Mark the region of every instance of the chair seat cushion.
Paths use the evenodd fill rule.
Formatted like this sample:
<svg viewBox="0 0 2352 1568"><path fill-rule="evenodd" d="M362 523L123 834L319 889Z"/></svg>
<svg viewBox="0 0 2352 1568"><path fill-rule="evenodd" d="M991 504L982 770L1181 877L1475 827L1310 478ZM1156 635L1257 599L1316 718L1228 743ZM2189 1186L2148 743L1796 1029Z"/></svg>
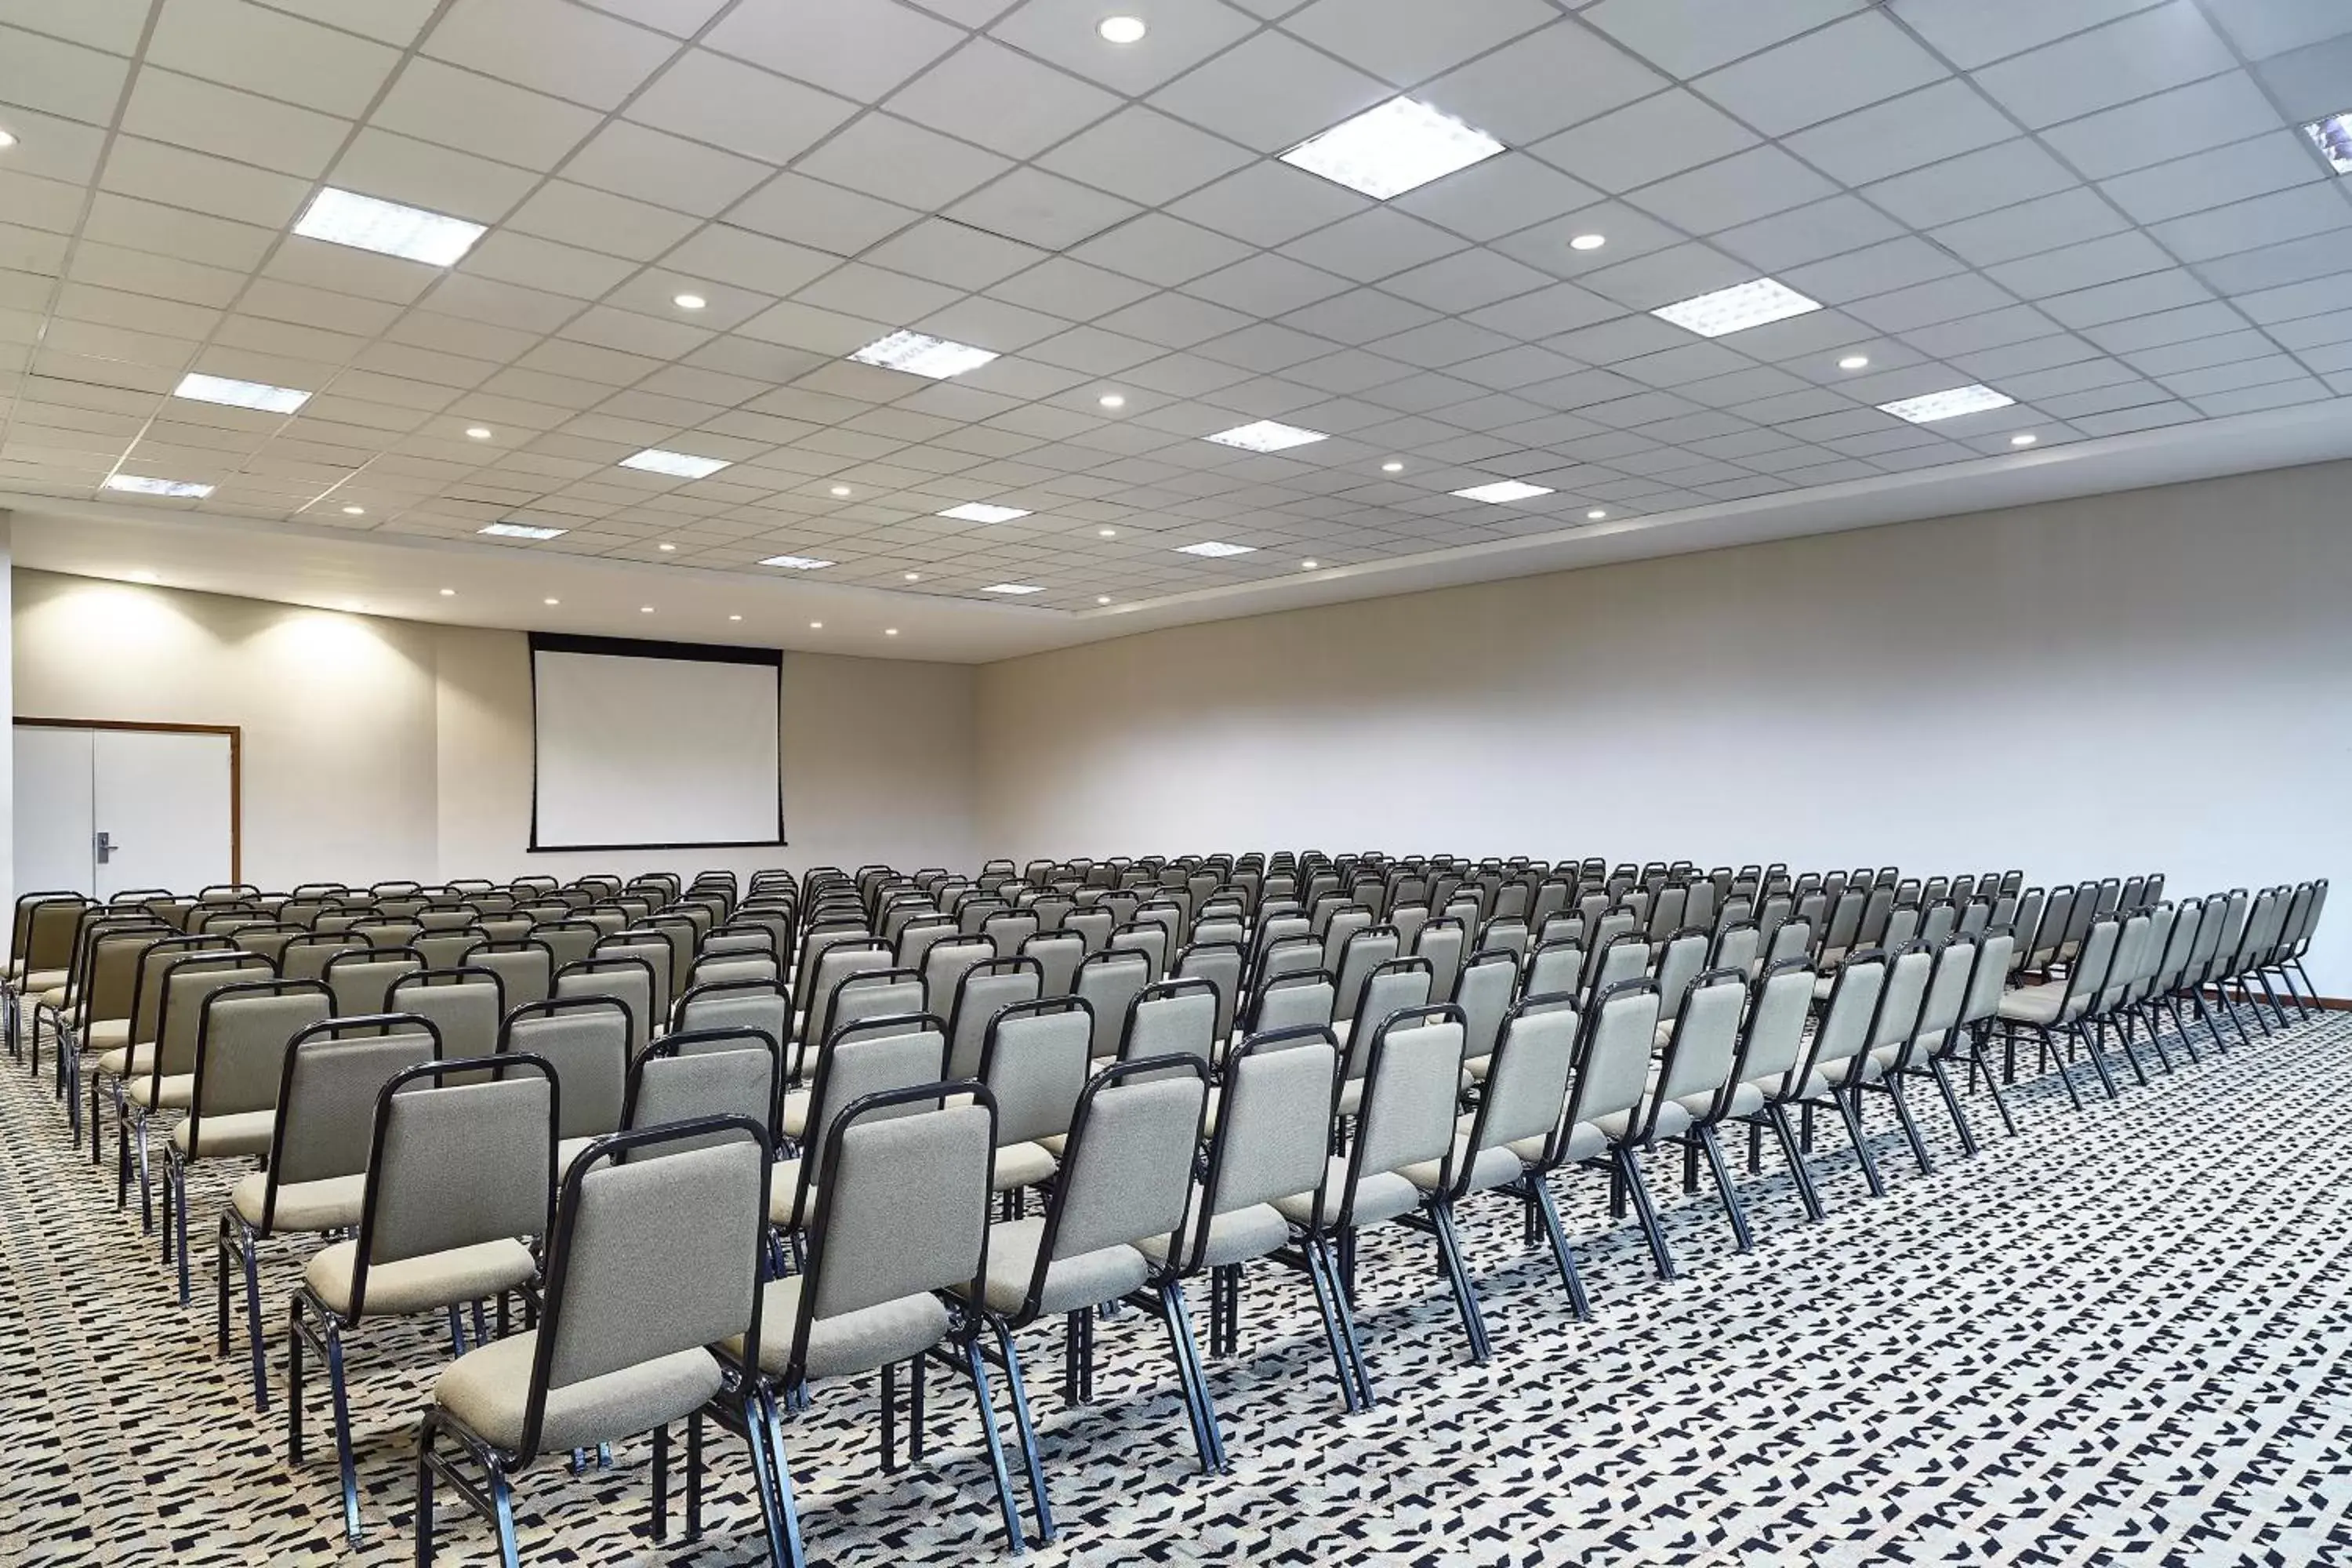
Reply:
<svg viewBox="0 0 2352 1568"><path fill-rule="evenodd" d="M1481 1152L1470 1164L1467 1191L1481 1191L1517 1181L1525 1169L1521 1157L1507 1146L1495 1145ZM1404 1167L1401 1173L1423 1194L1434 1194L1441 1190L1444 1161L1429 1161ZM1468 1132L1457 1133L1453 1152L1458 1178L1462 1163L1470 1161Z"/></svg>
<svg viewBox="0 0 2352 1568"><path fill-rule="evenodd" d="M20 993L36 995L63 987L68 980L68 971L62 969L43 969L21 975L14 984Z"/></svg>
<svg viewBox="0 0 2352 1568"><path fill-rule="evenodd" d="M947 1338L951 1325L950 1310L940 1298L926 1292L812 1321L805 1358L805 1374L813 1379L856 1375L913 1358ZM770 1281L763 1288L761 1358L761 1369L776 1376L785 1375L800 1308L803 1277L797 1275ZM740 1339L728 1342L727 1349L740 1359L742 1346Z"/></svg>
<svg viewBox="0 0 2352 1568"><path fill-rule="evenodd" d="M788 1229L797 1229L804 1217L794 1214L803 1163L799 1159L777 1160L772 1167L769 1192L769 1219L771 1224ZM813 1210L816 1194L813 1186L806 1200Z"/></svg>
<svg viewBox="0 0 2352 1568"><path fill-rule="evenodd" d="M151 1073L153 1068L155 1048L152 1043L145 1043L135 1047L121 1047L105 1051L98 1059L97 1069L101 1076L117 1079Z"/></svg>
<svg viewBox="0 0 2352 1568"><path fill-rule="evenodd" d="M559 1451L628 1437L688 1415L718 1393L723 1381L718 1362L706 1351L697 1347L548 1391L540 1440L541 1451ZM438 1375L433 1389L436 1404L495 1447L513 1450L521 1441L537 1331L530 1331L485 1345L459 1358Z"/></svg>
<svg viewBox="0 0 2352 1568"><path fill-rule="evenodd" d="M184 1119L173 1127L171 1143L184 1158L197 1159L268 1155L275 1126L274 1109ZM200 1139L200 1146L191 1148L191 1128Z"/></svg>
<svg viewBox="0 0 2352 1568"><path fill-rule="evenodd" d="M103 1052L112 1052L128 1047L131 1021L125 1018L98 1020L89 1024L82 1034L83 1049Z"/></svg>
<svg viewBox="0 0 2352 1568"><path fill-rule="evenodd" d="M1033 1142L1018 1142L995 1150L992 1191L999 1192L1035 1185L1051 1178L1059 1169L1058 1159L1039 1143Z"/></svg>
<svg viewBox="0 0 2352 1568"><path fill-rule="evenodd" d="M1288 1223L1272 1204L1250 1205L1213 1216L1200 1266L1213 1268L1261 1258L1287 1244L1291 1234ZM1190 1265L1194 1225L1202 1194L1200 1185L1194 1184L1183 1230L1176 1236L1149 1238L1137 1246L1156 1266L1168 1267L1172 1259L1177 1266Z"/></svg>
<svg viewBox="0 0 2352 1568"><path fill-rule="evenodd" d="M2068 982L2062 980L2006 992L2000 1001L1997 1016L2002 1020L2045 1026L2057 1022L2063 1009Z"/></svg>
<svg viewBox="0 0 2352 1568"><path fill-rule="evenodd" d="M785 1136L796 1142L804 1139L812 1091L802 1089L791 1089L784 1094L781 1118L781 1124Z"/></svg>
<svg viewBox="0 0 2352 1568"><path fill-rule="evenodd" d="M278 1190L272 1231L276 1233L315 1231L356 1226L360 1222L364 1194L365 1176L362 1173L284 1184ZM232 1190L232 1205L244 1221L257 1228L263 1226L268 1173L255 1172L242 1177Z"/></svg>
<svg viewBox="0 0 2352 1568"><path fill-rule="evenodd" d="M1132 1246L1116 1245L1054 1260L1049 1268L1037 1308L1038 1316L1051 1316L1112 1300L1141 1288L1150 1277L1150 1266L1143 1253ZM1037 1216L995 1225L990 1230L985 1286L985 1306L992 1312L1011 1316L1022 1308L1033 1276L1045 1221Z"/></svg>
<svg viewBox="0 0 2352 1568"><path fill-rule="evenodd" d="M1761 1112L1768 1102L1767 1092L1771 1086L1749 1082L1743 1082L1734 1087L1727 1112L1730 1118L1746 1118Z"/></svg>
<svg viewBox="0 0 2352 1568"><path fill-rule="evenodd" d="M370 1266L362 1308L369 1315L411 1314L482 1300L532 1282L537 1269L530 1250L517 1240L499 1239ZM357 1255L356 1239L334 1243L310 1258L304 1268L305 1284L339 1316L349 1316L352 1276Z"/></svg>
<svg viewBox="0 0 2352 1568"><path fill-rule="evenodd" d="M1386 1221L1419 1207L1422 1193L1402 1175L1390 1171L1366 1173L1358 1184L1352 1219L1357 1226ZM1275 1207L1292 1224L1306 1229L1337 1222L1344 1197L1349 1162L1347 1156L1332 1156L1328 1163L1323 1193L1307 1193L1276 1200ZM1318 1196L1325 1200L1318 1212Z"/></svg>
<svg viewBox="0 0 2352 1568"><path fill-rule="evenodd" d="M132 1105L144 1110L186 1109L193 1104L195 1080L193 1073L167 1076L158 1079L147 1073L135 1073L124 1086L125 1099Z"/></svg>

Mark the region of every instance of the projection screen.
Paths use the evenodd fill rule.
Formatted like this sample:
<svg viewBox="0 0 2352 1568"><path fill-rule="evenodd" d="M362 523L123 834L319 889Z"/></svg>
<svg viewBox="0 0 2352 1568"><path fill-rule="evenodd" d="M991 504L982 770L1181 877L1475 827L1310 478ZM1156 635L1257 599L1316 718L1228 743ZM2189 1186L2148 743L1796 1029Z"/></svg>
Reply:
<svg viewBox="0 0 2352 1568"><path fill-rule="evenodd" d="M781 654L774 650L534 633L530 637L534 711L533 850L635 850L782 845L784 841L780 761Z"/></svg>

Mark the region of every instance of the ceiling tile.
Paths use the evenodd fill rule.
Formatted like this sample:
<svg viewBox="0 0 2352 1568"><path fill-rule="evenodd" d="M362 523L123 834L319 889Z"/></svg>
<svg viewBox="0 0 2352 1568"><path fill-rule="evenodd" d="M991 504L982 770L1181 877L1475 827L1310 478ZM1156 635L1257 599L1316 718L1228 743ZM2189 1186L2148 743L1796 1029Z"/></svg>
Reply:
<svg viewBox="0 0 2352 1568"><path fill-rule="evenodd" d="M2077 186L1931 230L1935 241L1973 265L1987 266L2042 250L2115 233L2131 226L2112 205L2089 187Z"/></svg>
<svg viewBox="0 0 2352 1568"><path fill-rule="evenodd" d="M178 0L161 7L146 57L150 62L326 112L351 117L361 113L399 61L398 52L383 45L241 0Z"/></svg>
<svg viewBox="0 0 2352 1568"><path fill-rule="evenodd" d="M1529 152L1603 192L1621 193L1757 145L1758 138L1716 108L1677 88L1592 120L1530 147Z"/></svg>
<svg viewBox="0 0 2352 1568"><path fill-rule="evenodd" d="M2174 1L1981 69L1976 77L1986 91L2031 128L2046 126L2231 68L2237 61L2200 14L2184 0Z"/></svg>
<svg viewBox="0 0 2352 1568"><path fill-rule="evenodd" d="M2311 143L2297 131L2278 130L2258 137L2105 181L2100 189L2139 223L2147 225L2324 179L2325 169L2313 156Z"/></svg>
<svg viewBox="0 0 2352 1568"><path fill-rule="evenodd" d="M445 147L372 129L363 129L355 136L331 173L331 182L346 189L446 213L487 225L503 217L538 180L532 173Z"/></svg>
<svg viewBox="0 0 2352 1568"><path fill-rule="evenodd" d="M1890 0L1890 10L1932 46L1964 69L1970 69L2145 9L2160 0Z"/></svg>
<svg viewBox="0 0 2352 1568"><path fill-rule="evenodd" d="M1768 7L1738 0L1603 0L1584 9L1582 16L1660 68L1684 78L1695 76L1865 7L1870 0L1781 0Z"/></svg>
<svg viewBox="0 0 2352 1568"><path fill-rule="evenodd" d="M853 99L870 102L894 89L955 47L963 36L961 30L893 0L832 0L815 6L794 0L742 0L703 38L708 47Z"/></svg>
<svg viewBox="0 0 2352 1568"><path fill-rule="evenodd" d="M1285 256L1367 283L1462 249L1464 242L1451 234L1385 205L1323 228L1283 247Z"/></svg>
<svg viewBox="0 0 2352 1568"><path fill-rule="evenodd" d="M747 230L715 224L703 226L663 258L670 268L759 292L772 294L793 291L837 265L834 257Z"/></svg>
<svg viewBox="0 0 2352 1568"><path fill-rule="evenodd" d="M1419 97L1510 145L1525 145L1664 88L1669 82L1601 34L1571 21L1558 22L1458 68L1419 90Z"/></svg>
<svg viewBox="0 0 2352 1568"><path fill-rule="evenodd" d="M687 50L627 106L630 120L779 165L799 155L856 111L856 104L705 50Z"/></svg>
<svg viewBox="0 0 2352 1568"><path fill-rule="evenodd" d="M2335 0L2200 0L2203 8L2227 37L2250 58L2260 59L2352 33L2352 14Z"/></svg>
<svg viewBox="0 0 2352 1568"><path fill-rule="evenodd" d="M2064 189L2077 182L2056 160L2032 141L2018 139L1991 146L1870 185L1862 194L1903 221L1916 228L1946 224Z"/></svg>
<svg viewBox="0 0 2352 1568"><path fill-rule="evenodd" d="M1391 205L1474 240L1485 241L1524 228L1530 220L1588 205L1598 200L1601 194L1526 154L1507 153L1486 160L1395 198Z"/></svg>
<svg viewBox="0 0 2352 1568"><path fill-rule="evenodd" d="M1186 291L1261 318L1279 315L1343 291L1347 286L1343 279L1277 255L1263 253L1186 284Z"/></svg>
<svg viewBox="0 0 2352 1568"><path fill-rule="evenodd" d="M560 0L456 0L424 41L424 53L564 99L606 110L615 108L659 68L678 47L675 40ZM209 5L242 4L242 0L206 0Z"/></svg>
<svg viewBox="0 0 2352 1568"><path fill-rule="evenodd" d="M1867 10L1706 75L1693 84L1698 92L1768 136L1781 136L1938 80L1948 73L1944 66L1883 15Z"/></svg>
<svg viewBox="0 0 2352 1568"><path fill-rule="evenodd" d="M502 160L541 171L551 169L598 124L597 115L588 109L429 58L415 56L400 71L370 121L380 128L463 149L496 146Z"/></svg>
<svg viewBox="0 0 2352 1568"><path fill-rule="evenodd" d="M1467 311L1538 289L1552 282L1547 276L1495 251L1479 247L1434 261L1387 279L1382 285L1385 289L1444 312Z"/></svg>
<svg viewBox="0 0 2352 1568"><path fill-rule="evenodd" d="M0 26L0 102L26 107L95 125L111 121L128 68L119 57L12 27Z"/></svg>
<svg viewBox="0 0 2352 1568"><path fill-rule="evenodd" d="M2042 136L2051 146L2090 178L2101 179L2242 140L2277 128L2278 115L2247 73L2234 69L2045 130Z"/></svg>
<svg viewBox="0 0 2352 1568"><path fill-rule="evenodd" d="M857 192L887 191L894 200L917 207L940 207L1013 166L1007 159L887 114L871 111L860 117L799 162L801 171Z"/></svg>
<svg viewBox="0 0 2352 1568"><path fill-rule="evenodd" d="M1030 157L1116 109L1118 100L1101 89L986 39L972 39L896 92L888 101L894 113L1017 158Z"/></svg>
<svg viewBox="0 0 2352 1568"><path fill-rule="evenodd" d="M1554 7L1538 0L1481 0L1476 4L1429 5L1421 0L1317 0L1284 19L1285 29L1399 87L1411 87L1548 24L1566 28Z"/></svg>
<svg viewBox="0 0 2352 1568"><path fill-rule="evenodd" d="M1143 95L1254 31L1257 24L1246 15L1215 0L1122 0L1123 12L1145 22L1150 29L1148 45L1138 47L1109 45L1095 31L1105 12L1094 0L1027 0L987 29L992 37L1125 95Z"/></svg>
<svg viewBox="0 0 2352 1568"><path fill-rule="evenodd" d="M2311 185L2275 193L2153 226L2148 233L2183 261L2193 265L2249 252L2273 254L2291 243L2312 236L2333 235L2352 224L2352 206L2334 186Z"/></svg>
<svg viewBox="0 0 2352 1568"><path fill-rule="evenodd" d="M1795 133L1785 140L1789 150L1850 186L1866 184L2000 142L2014 135L2014 124L1968 82L1948 79Z"/></svg>
<svg viewBox="0 0 2352 1568"><path fill-rule="evenodd" d="M1249 247L1213 232L1157 213L1146 213L1076 247L1072 254L1080 259L1163 286L1173 286L1246 256Z"/></svg>
<svg viewBox="0 0 2352 1568"><path fill-rule="evenodd" d="M350 121L151 67L139 72L121 121L125 132L308 178L321 175L352 129Z"/></svg>
<svg viewBox="0 0 2352 1568"><path fill-rule="evenodd" d="M699 226L693 217L560 180L546 183L506 219L508 227L568 245L648 261L670 249Z"/></svg>
<svg viewBox="0 0 2352 1568"><path fill-rule="evenodd" d="M1066 248L1136 214L1135 205L1030 166L1017 169L945 210L952 218L1035 246L1055 250Z"/></svg>
<svg viewBox="0 0 2352 1568"><path fill-rule="evenodd" d="M1626 200L1689 232L1705 235L1828 197L1837 187L1775 145L1751 149L1632 193Z"/></svg>
<svg viewBox="0 0 2352 1568"><path fill-rule="evenodd" d="M1252 161L1255 154L1237 144L1209 134L1144 106L1131 105L1062 143L1037 160L1042 168L1147 205L1162 205Z"/></svg>
<svg viewBox="0 0 2352 1568"><path fill-rule="evenodd" d="M1987 277L2022 298L2036 299L2060 294L2169 268L2174 258L2147 236L2134 230L1988 268ZM2352 221L2352 210L2342 216Z"/></svg>
<svg viewBox="0 0 2352 1568"><path fill-rule="evenodd" d="M306 182L124 134L113 142L100 182L106 189L279 230L290 226L311 192Z"/></svg>
<svg viewBox="0 0 2352 1568"><path fill-rule="evenodd" d="M722 212L774 173L767 165L626 121L611 120L582 146L562 171L568 180L707 217Z"/></svg>
<svg viewBox="0 0 2352 1568"><path fill-rule="evenodd" d="M1045 252L981 229L941 219L926 219L875 247L865 258L878 266L965 289L981 289L1047 258Z"/></svg>
<svg viewBox="0 0 2352 1568"><path fill-rule="evenodd" d="M1839 304L1898 289L1962 271L1962 266L1942 248L1915 236L1906 236L1816 263L1791 268L1767 268L1789 287L1823 303Z"/></svg>
<svg viewBox="0 0 2352 1568"><path fill-rule="evenodd" d="M1274 161L1260 161L1169 205L1170 215L1260 247L1275 247L1328 224L1372 209L1373 204L1338 184Z"/></svg>
<svg viewBox="0 0 2352 1568"><path fill-rule="evenodd" d="M1263 31L1159 89L1150 98L1153 106L1266 153L1278 153L1393 95L1391 88L1281 34Z"/></svg>

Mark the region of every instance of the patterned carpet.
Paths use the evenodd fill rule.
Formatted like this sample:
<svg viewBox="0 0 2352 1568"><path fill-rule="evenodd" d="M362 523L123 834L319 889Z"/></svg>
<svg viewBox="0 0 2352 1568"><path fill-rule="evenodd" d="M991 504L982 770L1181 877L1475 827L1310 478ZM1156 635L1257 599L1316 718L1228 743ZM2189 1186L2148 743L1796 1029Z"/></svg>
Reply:
<svg viewBox="0 0 2352 1568"><path fill-rule="evenodd" d="M1236 1474L1199 1479L1156 1325L1129 1314L1099 1326L1096 1406L1061 1406L1058 1329L1026 1340L1063 1540L1034 1563L1723 1565L2352 1563L2352 1016L2336 1015L2072 1112L2054 1086L2017 1094L2021 1135L2004 1139L1988 1101L1971 1102L1985 1152L1964 1162L1936 1109L1937 1172L1919 1174L1881 1101L1871 1113L1891 1194L1873 1202L1834 1135L1817 1156L1829 1220L1807 1226L1784 1180L1748 1179L1759 1249L1738 1257L1711 1201L1680 1195L1667 1158L1651 1162L1684 1278L1658 1283L1631 1227L1609 1228L1601 1179L1568 1178L1566 1199L1599 1321L1575 1324L1542 1256L1519 1250L1516 1209L1498 1202L1465 1218L1497 1352L1490 1369L1473 1369L1423 1238L1399 1230L1365 1245L1362 1318L1381 1406L1343 1420L1301 1276L1254 1272L1244 1301L1246 1359L1210 1370ZM368 1547L353 1554L340 1541L331 1445L316 1439L299 1470L284 1460L282 1399L264 1422L246 1402L242 1362L211 1355L208 1256L199 1247L196 1304L183 1311L135 1215L113 1210L110 1183L67 1149L57 1107L14 1066L0 1070L0 1557L17 1564L383 1563L407 1560L415 1413L443 1344L418 1332L371 1331L352 1356ZM786 1434L812 1557L840 1564L994 1563L1002 1551L968 1393L934 1380L931 1461L892 1478L877 1473L872 1387L826 1387ZM650 1540L643 1441L583 1479L542 1463L518 1487L525 1563L738 1564L758 1560L757 1517L740 1453L716 1444L709 1533L698 1546ZM488 1561L488 1531L445 1504L443 1562ZM277 1376L294 1258L282 1251L264 1262ZM226 1182L210 1180L192 1205L206 1234Z"/></svg>

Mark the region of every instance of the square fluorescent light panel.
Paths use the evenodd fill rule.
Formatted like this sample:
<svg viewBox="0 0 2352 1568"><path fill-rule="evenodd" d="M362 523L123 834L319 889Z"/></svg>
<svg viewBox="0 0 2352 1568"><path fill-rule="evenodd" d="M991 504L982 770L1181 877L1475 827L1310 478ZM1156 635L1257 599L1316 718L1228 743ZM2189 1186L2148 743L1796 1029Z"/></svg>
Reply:
<svg viewBox="0 0 2352 1568"><path fill-rule="evenodd" d="M1493 482L1452 492L1457 498L1494 504L1499 504L1526 500L1554 493L1551 489L1516 480L1505 480Z"/></svg>
<svg viewBox="0 0 2352 1568"><path fill-rule="evenodd" d="M1014 595L1023 595L1034 594L1043 591L1040 585L1004 583L987 586L982 591L993 594Z"/></svg>
<svg viewBox="0 0 2352 1568"><path fill-rule="evenodd" d="M993 352L908 331L897 331L849 355L854 362L914 374L934 379L945 379L981 366L999 356Z"/></svg>
<svg viewBox="0 0 2352 1568"><path fill-rule="evenodd" d="M330 187L323 189L297 221L293 233L304 237L445 268L459 260L486 231L483 225Z"/></svg>
<svg viewBox="0 0 2352 1568"><path fill-rule="evenodd" d="M982 503L965 503L934 514L940 517L982 523L1003 523L1032 514L1028 510Z"/></svg>
<svg viewBox="0 0 2352 1568"><path fill-rule="evenodd" d="M538 526L505 521L489 524L478 531L480 534L496 537L543 541L562 536L569 531L559 528Z"/></svg>
<svg viewBox="0 0 2352 1568"><path fill-rule="evenodd" d="M2015 401L2007 395L1981 384L1970 384L1878 405L1881 411L1915 424L1925 424L1952 417L2009 406Z"/></svg>
<svg viewBox="0 0 2352 1568"><path fill-rule="evenodd" d="M687 479L696 479L709 476L732 465L729 461L658 449L646 449L622 460L620 466Z"/></svg>
<svg viewBox="0 0 2352 1568"><path fill-rule="evenodd" d="M1650 314L1704 337L1714 338L1816 310L1822 305L1767 277L1654 309Z"/></svg>
<svg viewBox="0 0 2352 1568"><path fill-rule="evenodd" d="M781 555L763 559L759 563L768 566L803 571L809 571L831 567L835 564L833 561L793 555Z"/></svg>
<svg viewBox="0 0 2352 1568"><path fill-rule="evenodd" d="M151 478L119 473L109 476L103 482L102 489L132 493L179 499L205 499L214 492L215 487L210 484Z"/></svg>
<svg viewBox="0 0 2352 1568"><path fill-rule="evenodd" d="M1328 439L1328 435L1268 420L1262 420L1204 437L1207 441L1255 452L1267 453Z"/></svg>
<svg viewBox="0 0 2352 1568"><path fill-rule="evenodd" d="M1213 558L1220 558L1255 552L1255 547L1214 541L1210 541L1178 548L1178 552Z"/></svg>
<svg viewBox="0 0 2352 1568"><path fill-rule="evenodd" d="M255 410L285 414L296 413L312 395L306 391L195 374L187 374L175 388L173 395L183 398Z"/></svg>
<svg viewBox="0 0 2352 1568"><path fill-rule="evenodd" d="M1361 113L1281 154L1282 161L1379 200L1387 200L1505 151L1498 141L1412 98L1400 97ZM1446 0L1428 0L1441 7Z"/></svg>
<svg viewBox="0 0 2352 1568"><path fill-rule="evenodd" d="M2346 110L2306 124L2303 129L2338 175L2352 174L2352 110Z"/></svg>

